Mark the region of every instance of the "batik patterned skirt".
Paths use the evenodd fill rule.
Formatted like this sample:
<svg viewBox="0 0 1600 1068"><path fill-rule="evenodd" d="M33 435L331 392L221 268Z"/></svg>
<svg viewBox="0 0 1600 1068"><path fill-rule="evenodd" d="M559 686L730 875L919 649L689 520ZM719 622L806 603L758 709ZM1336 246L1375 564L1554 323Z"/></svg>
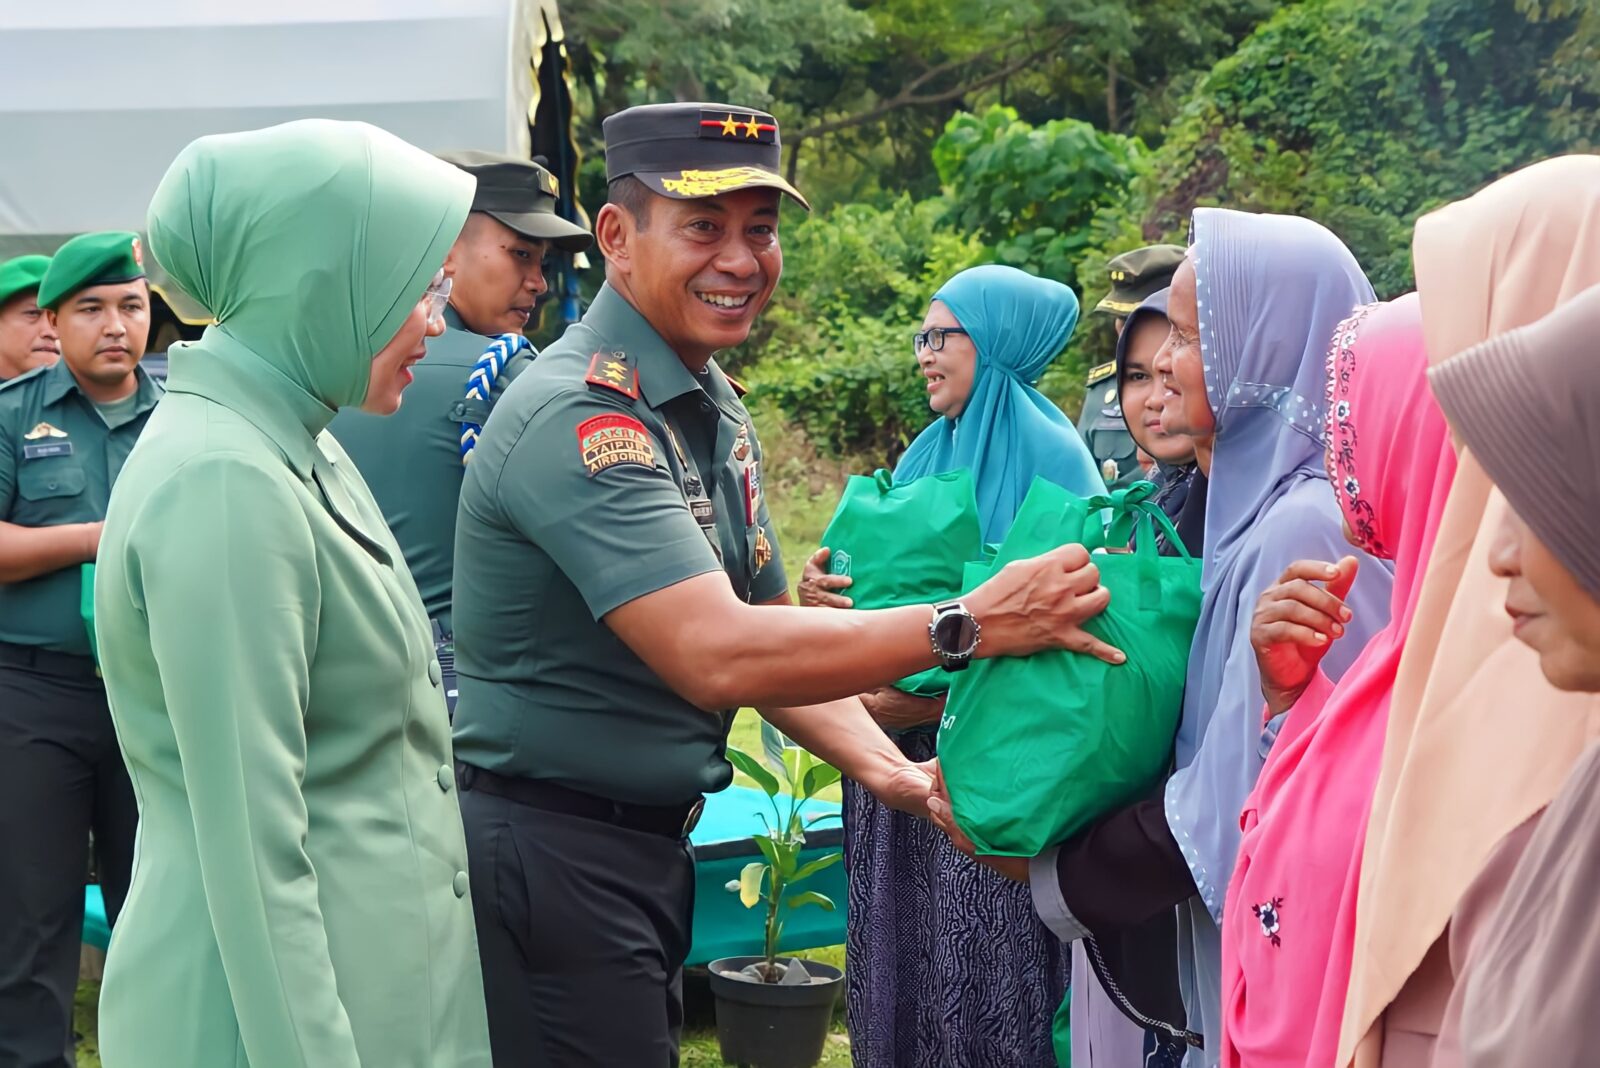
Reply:
<svg viewBox="0 0 1600 1068"><path fill-rule="evenodd" d="M1011 882L959 853L933 824L886 807L858 785L846 780L844 849L849 881L846 984L849 1031L855 1068L1056 1068L1050 1025L1067 987L1070 955L1066 947L1036 918L1027 885ZM933 732L914 731L898 736L901 749L915 762L933 758Z"/></svg>

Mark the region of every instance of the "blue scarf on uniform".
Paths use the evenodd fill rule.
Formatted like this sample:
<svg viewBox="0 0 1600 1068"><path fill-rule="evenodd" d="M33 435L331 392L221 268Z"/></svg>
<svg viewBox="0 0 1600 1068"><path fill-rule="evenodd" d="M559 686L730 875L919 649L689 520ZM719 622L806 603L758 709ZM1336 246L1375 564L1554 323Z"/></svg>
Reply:
<svg viewBox="0 0 1600 1068"><path fill-rule="evenodd" d="M1007 266L987 265L965 270L946 283L932 298L945 304L975 344L977 361L971 393L958 419L940 418L918 435L894 470L896 483L968 467L973 474L985 542L998 542L1004 537L1034 478L1039 475L1083 497L1106 492L1092 456L1072 422L1033 386L1070 340L1079 316L1079 302L1069 287Z"/></svg>
<svg viewBox="0 0 1600 1068"><path fill-rule="evenodd" d="M486 406L491 402L494 385L511 359L524 350L531 348L531 343L521 333L504 333L496 336L470 372L465 388L465 400L480 401ZM460 450L463 464L468 463L483 426L475 422L465 421L461 423Z"/></svg>

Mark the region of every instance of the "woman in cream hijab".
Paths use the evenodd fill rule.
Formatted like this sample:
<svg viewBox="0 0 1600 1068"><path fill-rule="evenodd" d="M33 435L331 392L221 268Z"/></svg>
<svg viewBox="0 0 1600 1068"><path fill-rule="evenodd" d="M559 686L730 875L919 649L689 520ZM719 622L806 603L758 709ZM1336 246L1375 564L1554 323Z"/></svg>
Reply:
<svg viewBox="0 0 1600 1068"><path fill-rule="evenodd" d="M1506 582L1489 571L1487 556L1505 506L1468 448L1463 450L1394 690L1385 751L1363 853L1351 981L1336 1065L1428 1065L1458 968L1446 937L1454 911L1498 844L1547 805L1600 725L1600 698L1556 692L1541 676L1536 655L1515 641L1503 606ZM1600 156L1568 156L1530 166L1418 221L1414 257L1429 361L1436 364L1478 343L1535 320L1600 280ZM1528 455L1520 461L1533 467L1563 463L1559 456Z"/></svg>

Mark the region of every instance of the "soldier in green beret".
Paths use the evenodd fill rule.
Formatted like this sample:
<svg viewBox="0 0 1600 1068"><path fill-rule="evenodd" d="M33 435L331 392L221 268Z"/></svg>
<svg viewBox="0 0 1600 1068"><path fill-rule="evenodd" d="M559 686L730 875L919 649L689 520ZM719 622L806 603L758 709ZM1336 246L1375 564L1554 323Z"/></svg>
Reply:
<svg viewBox="0 0 1600 1068"><path fill-rule="evenodd" d="M717 366L715 352L744 342L780 277L779 197L806 202L780 174L779 125L769 113L725 104L682 103L633 108L604 120L609 199L595 221L608 279L583 318L504 391L465 473L457 531L454 618L461 692L455 723L457 770L496 1065L660 1067L677 1064L682 965L690 948L694 861L687 839L708 794L730 785L725 739L737 708L749 706L895 807L923 813L932 782L869 717L857 695L936 664L959 671L975 656L1019 655L1052 644L1120 658L1077 627L1104 604L1086 552L1076 546L1011 566L963 601L875 612L793 608L763 487L763 450L740 387Z"/></svg>
<svg viewBox="0 0 1600 1068"><path fill-rule="evenodd" d="M1121 488L1144 477L1133 438L1127 432L1118 398L1115 360L1091 368L1078 428L1091 451L1109 488ZM1098 313L1114 315L1119 337L1126 317L1148 297L1167 287L1186 253L1180 246L1162 244L1136 249L1112 258L1107 265L1112 290L1093 309Z"/></svg>
<svg viewBox="0 0 1600 1068"><path fill-rule="evenodd" d="M491 408L506 386L538 355L522 333L547 287L543 266L551 248L574 254L592 245L590 232L558 215L559 185L546 168L525 159L479 151L444 153L441 158L477 179L472 211L444 264L451 283L443 335L429 343L427 356L410 370L414 377L399 413L383 417L346 407L329 427L356 464L377 501L415 579L432 622L448 707L453 711L457 694L450 609L457 506L463 472Z"/></svg>
<svg viewBox="0 0 1600 1068"><path fill-rule="evenodd" d="M108 920L114 924L128 888L137 812L82 612L87 563L94 562L111 488L161 393L141 368L151 315L139 239L129 232L83 234L63 244L40 279L36 298L60 338L62 359L0 384L0 1065L67 1065L73 1063L72 1016L78 969L88 845L91 831Z"/></svg>
<svg viewBox="0 0 1600 1068"><path fill-rule="evenodd" d="M59 358L59 345L53 322L37 301L38 287L50 263L50 256L26 255L0 263L0 382L13 378L35 368L52 364Z"/></svg>

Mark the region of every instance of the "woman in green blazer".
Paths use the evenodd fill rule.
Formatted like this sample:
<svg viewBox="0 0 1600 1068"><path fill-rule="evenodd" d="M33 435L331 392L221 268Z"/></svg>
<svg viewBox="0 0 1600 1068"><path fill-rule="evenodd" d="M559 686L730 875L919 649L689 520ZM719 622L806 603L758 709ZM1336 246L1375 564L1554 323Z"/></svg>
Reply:
<svg viewBox="0 0 1600 1068"><path fill-rule="evenodd" d="M489 1065L485 1014L444 698L428 620L402 557L360 475L324 427L342 405L393 412L436 313L440 265L468 215L473 179L378 129L360 124L315 120L195 141L177 157L149 208L150 248L166 271L216 317L200 341L173 349L167 393L122 472L104 524L95 589L99 649L114 720L139 801L141 821L131 890L109 953L101 1001L101 1051L106 1068L424 1068Z"/></svg>

